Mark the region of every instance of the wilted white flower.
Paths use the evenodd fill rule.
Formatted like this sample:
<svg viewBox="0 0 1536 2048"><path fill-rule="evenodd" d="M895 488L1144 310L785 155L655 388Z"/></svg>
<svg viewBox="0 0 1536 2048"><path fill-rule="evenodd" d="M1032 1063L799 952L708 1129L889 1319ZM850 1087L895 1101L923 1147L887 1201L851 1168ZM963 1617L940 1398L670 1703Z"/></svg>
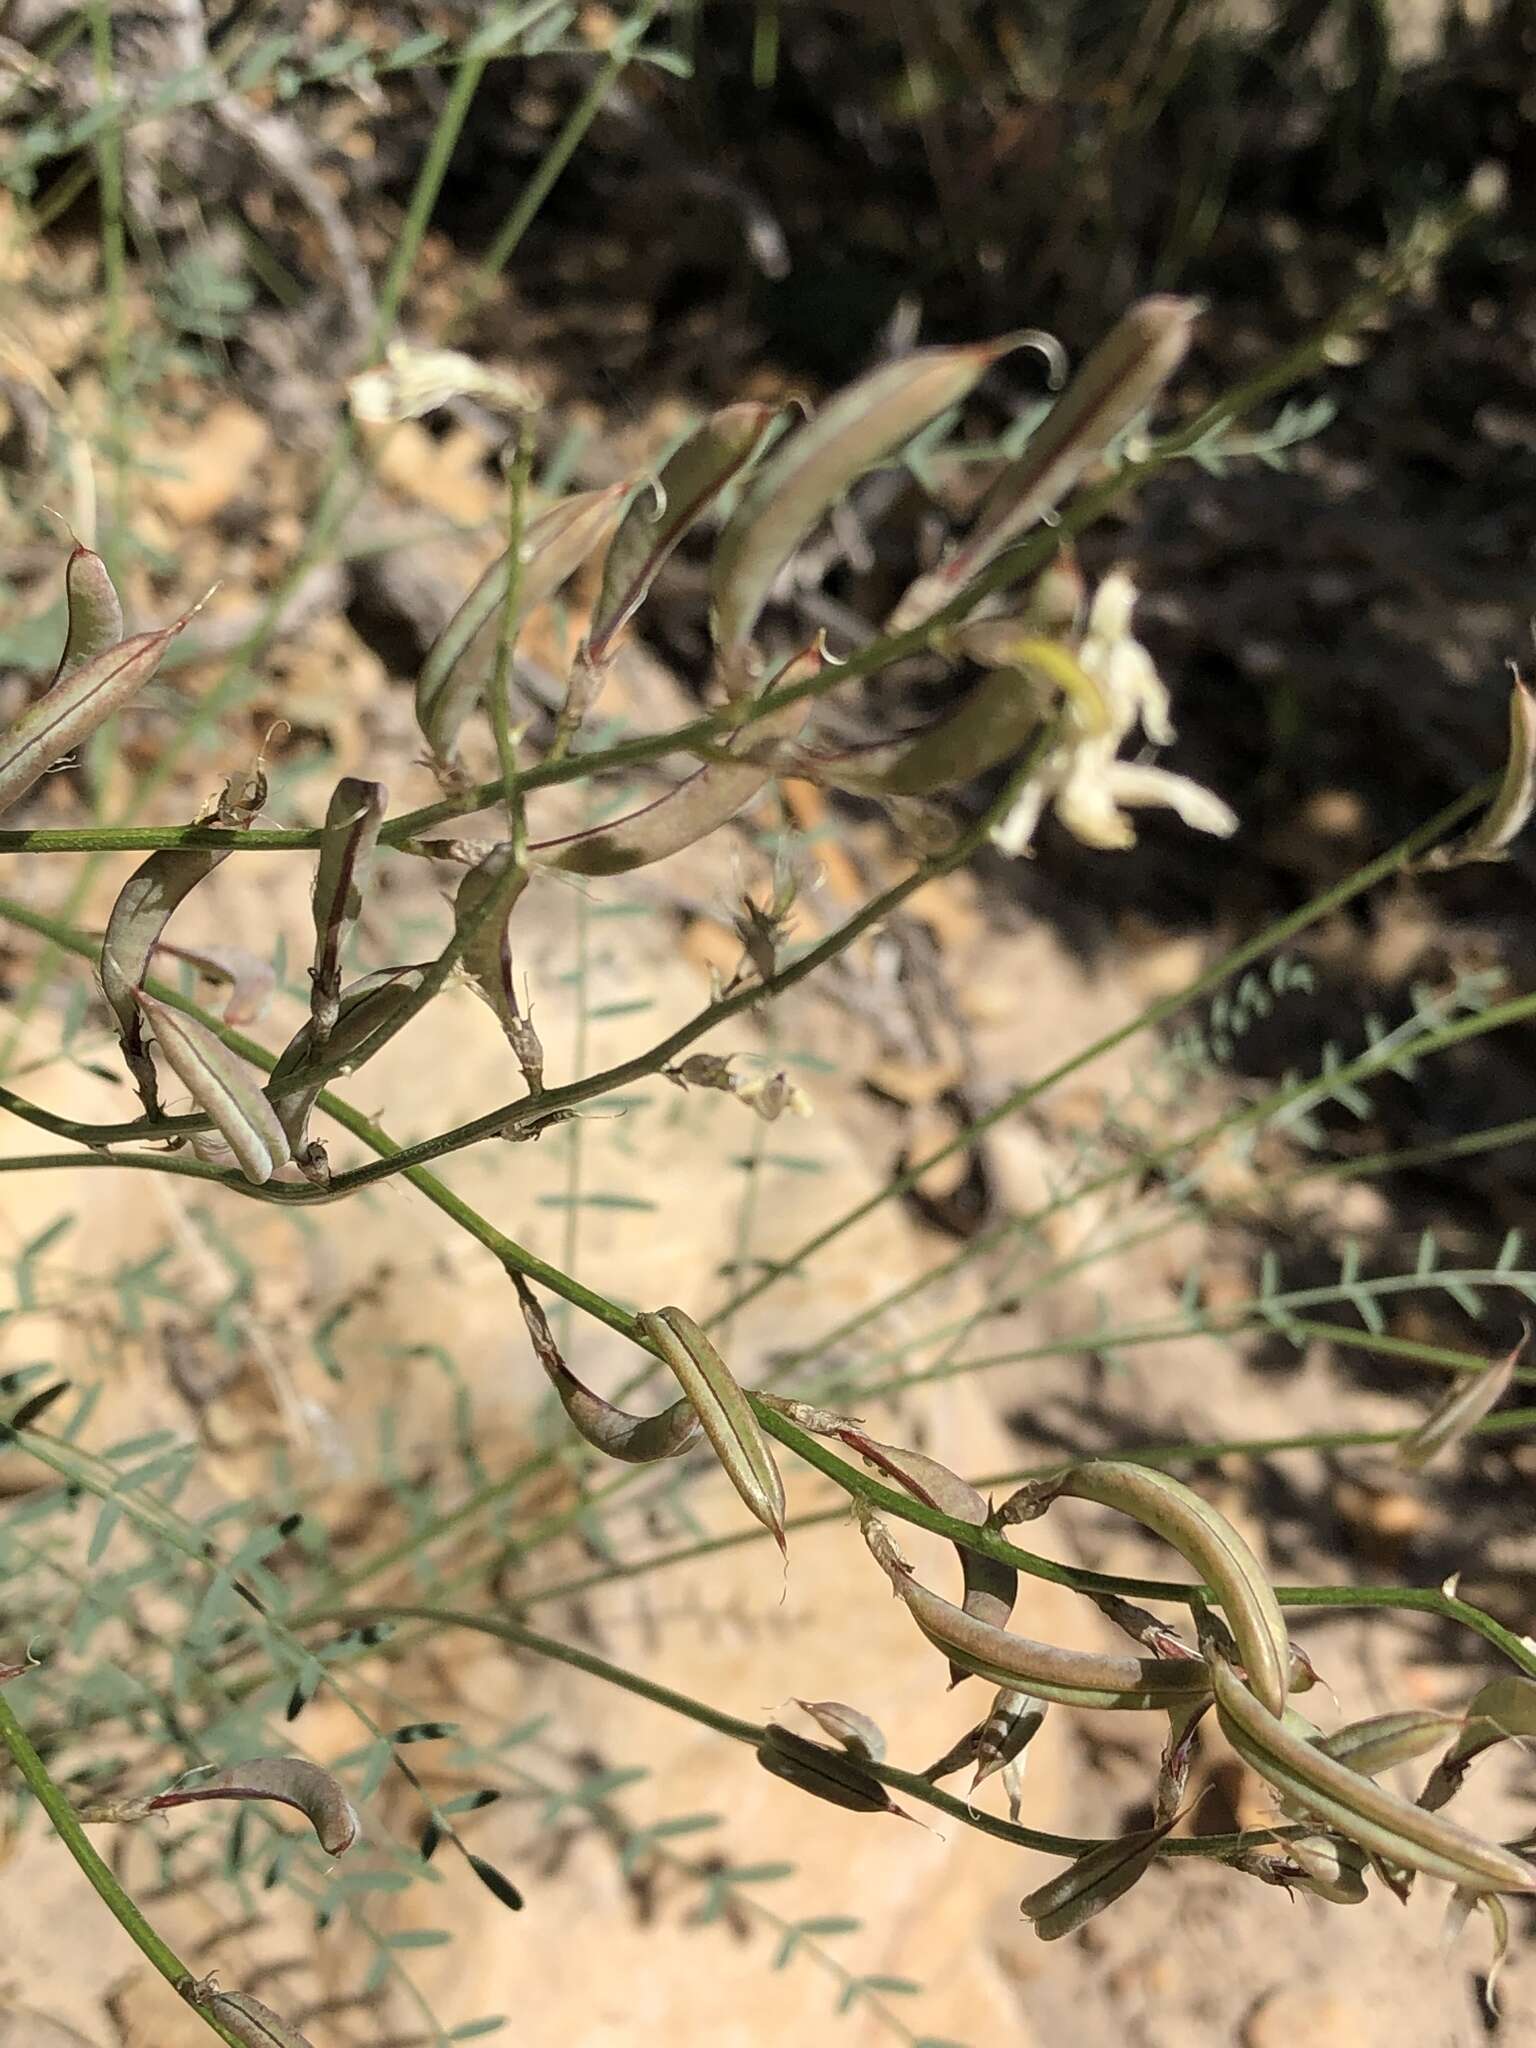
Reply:
<svg viewBox="0 0 1536 2048"><path fill-rule="evenodd" d="M1138 592L1128 573L1116 568L1098 585L1076 653L1077 664L1095 687L1097 717L1084 702L1068 699L1063 711L1069 731L1047 755L1030 784L992 834L993 843L1010 855L1026 852L1047 803L1053 803L1062 825L1085 845L1120 851L1136 843L1128 809L1154 806L1171 808L1192 828L1225 838L1236 829L1238 818L1218 796L1192 780L1146 763L1118 759L1120 748L1139 726L1151 743L1164 746L1174 739L1169 694L1146 649L1129 631Z"/></svg>
<svg viewBox="0 0 1536 2048"><path fill-rule="evenodd" d="M348 384L349 406L355 418L364 423L377 424L420 418L459 396L469 396L518 413L537 408L538 394L517 375L492 370L464 354L450 350L419 349L399 339L388 344L385 363L356 374Z"/></svg>

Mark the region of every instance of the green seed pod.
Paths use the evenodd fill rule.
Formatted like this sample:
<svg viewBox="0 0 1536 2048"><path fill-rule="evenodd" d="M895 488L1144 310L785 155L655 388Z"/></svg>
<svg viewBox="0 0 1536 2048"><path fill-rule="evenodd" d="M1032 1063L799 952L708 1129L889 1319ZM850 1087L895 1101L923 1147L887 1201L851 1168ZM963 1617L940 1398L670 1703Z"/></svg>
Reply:
<svg viewBox="0 0 1536 2048"><path fill-rule="evenodd" d="M1076 1930L1123 1895L1146 1873L1173 1824L1172 1819L1150 1829L1137 1831L1083 1853L1063 1872L1020 1900L1021 1910L1041 1940L1052 1941Z"/></svg>
<svg viewBox="0 0 1536 2048"><path fill-rule="evenodd" d="M895 1813L904 1818L909 1817L892 1800L880 1781L858 1766L846 1752L829 1749L770 1722L756 1751L758 1762L769 1773L820 1799L851 1811Z"/></svg>
<svg viewBox="0 0 1536 2048"><path fill-rule="evenodd" d="M1231 1524L1189 1487L1165 1472L1116 1460L1095 1460L1073 1468L1055 1483L1059 1495L1089 1500L1126 1513L1176 1548L1205 1582L1223 1611L1236 1641L1249 1686L1275 1716L1284 1712L1291 1651L1279 1603L1251 1549Z"/></svg>
<svg viewBox="0 0 1536 2048"><path fill-rule="evenodd" d="M254 1075L207 1027L137 990L134 996L154 1034L155 1043L200 1110L207 1114L234 1154L245 1179L262 1185L291 1158L287 1137L270 1100L262 1093Z"/></svg>
<svg viewBox="0 0 1536 2048"><path fill-rule="evenodd" d="M521 1310L536 1355L570 1420L582 1439L612 1458L628 1463L648 1463L682 1455L698 1441L702 1425L693 1405L685 1398L654 1417L638 1417L614 1406L585 1387L564 1362L541 1306L520 1276L513 1276Z"/></svg>
<svg viewBox="0 0 1536 2048"><path fill-rule="evenodd" d="M889 630L904 631L923 623L947 604L1010 543L1053 511L1112 443L1153 402L1186 355L1200 306L1194 300L1158 295L1137 302L1090 354L1018 459L1008 465L994 483L970 532L938 568L913 584L891 616Z"/></svg>
<svg viewBox="0 0 1536 2048"><path fill-rule="evenodd" d="M1054 351L1050 338L1030 333L967 347L926 349L879 367L838 394L814 417L785 440L756 475L718 543L712 575L712 621L715 644L728 659L748 645L776 577L824 515L862 473L886 459L942 413L961 401L1000 356L1027 342Z"/></svg>
<svg viewBox="0 0 1536 2048"><path fill-rule="evenodd" d="M1295 1735L1252 1694L1222 1657L1212 1652L1208 1660L1221 1728L1238 1756L1287 1800L1370 1852L1392 1863L1478 1891L1536 1892L1536 1868L1517 1855L1403 1799Z"/></svg>
<svg viewBox="0 0 1536 2048"><path fill-rule="evenodd" d="M416 687L417 720L438 761L449 762L455 754L458 735L482 695L491 650L504 625L500 615L506 597L509 565L504 554L484 573L427 653ZM514 631L536 606L548 599L607 538L631 485L622 482L560 500L529 525L521 543L521 571Z"/></svg>
<svg viewBox="0 0 1536 2048"><path fill-rule="evenodd" d="M1426 1709L1406 1709L1371 1717L1345 1726L1314 1740L1323 1753L1368 1777L1419 1758L1445 1741L1449 1732L1462 1727L1461 1717Z"/></svg>
<svg viewBox="0 0 1536 2048"><path fill-rule="evenodd" d="M213 1979L195 1980L188 1978L177 1987L187 2001L210 2016L245 2048L312 2048L306 2038L274 2011L250 1994L242 1992L223 1992L217 1989Z"/></svg>
<svg viewBox="0 0 1536 2048"><path fill-rule="evenodd" d="M783 1485L750 1403L701 1329L680 1309L669 1307L637 1317L638 1329L673 1373L699 1417L700 1423L734 1488L756 1518L769 1529L782 1553L786 1550Z"/></svg>
<svg viewBox="0 0 1536 2048"><path fill-rule="evenodd" d="M118 645L123 639L124 618L120 599L103 558L78 542L67 559L65 574L67 621L65 645L50 687L51 689L89 661Z"/></svg>
<svg viewBox="0 0 1536 2048"><path fill-rule="evenodd" d="M782 412L767 404L744 402L716 411L683 442L662 468L654 492L640 491L628 507L606 555L602 585L586 647L587 660L600 668L624 627L639 609L665 561L730 482L750 466Z"/></svg>
<svg viewBox="0 0 1536 2048"><path fill-rule="evenodd" d="M81 663L31 706L0 737L0 812L18 802L45 773L90 738L97 729L132 700L156 673L169 645L195 614L190 610L168 627L131 637Z"/></svg>
<svg viewBox="0 0 1536 2048"><path fill-rule="evenodd" d="M851 749L835 755L810 755L805 770L822 784L873 795L927 796L968 782L1019 754L1040 726L1040 697L1018 669L997 669L977 683L954 712L902 740Z"/></svg>
<svg viewBox="0 0 1536 2048"><path fill-rule="evenodd" d="M340 951L359 914L389 794L384 784L347 777L338 782L327 807L313 893L313 916L317 938L312 968L311 1010L317 1046L323 1046L336 1020L340 996Z"/></svg>

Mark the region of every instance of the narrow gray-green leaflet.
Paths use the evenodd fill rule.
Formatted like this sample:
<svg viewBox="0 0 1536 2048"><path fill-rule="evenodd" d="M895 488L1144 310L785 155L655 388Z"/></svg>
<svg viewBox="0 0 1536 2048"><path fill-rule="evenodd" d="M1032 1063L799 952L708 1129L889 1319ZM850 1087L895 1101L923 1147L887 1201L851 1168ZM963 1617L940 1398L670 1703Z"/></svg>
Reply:
<svg viewBox="0 0 1536 2048"><path fill-rule="evenodd" d="M1517 1344L1505 1358L1489 1365L1484 1371L1459 1378L1420 1426L1402 1439L1396 1450L1397 1462L1411 1470L1420 1469L1465 1438L1478 1422L1494 1408L1510 1385L1531 1338L1528 1326Z"/></svg>
<svg viewBox="0 0 1536 2048"><path fill-rule="evenodd" d="M712 572L713 637L732 676L754 632L773 584L796 550L847 488L865 471L891 456L934 419L964 398L999 357L1025 344L1043 348L1055 359L1060 353L1048 336L1021 333L986 344L922 350L878 368L842 391L779 446L753 479L717 545Z"/></svg>
<svg viewBox="0 0 1536 2048"><path fill-rule="evenodd" d="M1221 1728L1237 1754L1286 1801L1390 1863L1478 1891L1536 1892L1536 1866L1498 1844L1486 1841L1439 1815L1403 1799L1291 1731L1257 1699L1222 1656L1212 1652L1208 1660Z"/></svg>
<svg viewBox="0 0 1536 2048"><path fill-rule="evenodd" d="M484 573L427 654L418 679L416 694L417 721L440 763L452 761L460 731L482 695L496 639L507 623L500 618L510 567L505 554ZM521 549L521 573L513 631L534 607L550 597L606 539L631 484L622 482L560 500L527 526Z"/></svg>
<svg viewBox="0 0 1536 2048"><path fill-rule="evenodd" d="M689 435L661 469L654 492L641 490L629 505L606 555L602 585L585 651L593 666L602 665L622 630L639 609L666 560L730 482L751 463L780 414L778 407L745 401L716 411Z"/></svg>
<svg viewBox="0 0 1536 2048"><path fill-rule="evenodd" d="M327 807L313 893L313 917L317 939L311 971L311 1010L317 1047L323 1047L336 1020L340 996L341 950L360 913L379 832L388 802L388 790L382 783L345 776L338 782Z"/></svg>
<svg viewBox="0 0 1536 2048"><path fill-rule="evenodd" d="M167 627L132 637L81 663L31 706L0 737L0 812L18 802L45 773L90 738L99 727L134 699L155 674L172 640L184 629L194 614L194 607Z"/></svg>
<svg viewBox="0 0 1536 2048"><path fill-rule="evenodd" d="M244 1178L261 1185L291 1159L289 1141L271 1101L263 1094L254 1073L203 1024L160 1003L140 989L134 995L151 1028L157 1048L197 1105L209 1118L234 1155Z"/></svg>
<svg viewBox="0 0 1536 2048"><path fill-rule="evenodd" d="M65 577L67 618L64 648L50 687L55 687L87 662L115 647L124 637L124 618L120 598L104 560L94 551L77 542L66 562Z"/></svg>
<svg viewBox="0 0 1536 2048"><path fill-rule="evenodd" d="M908 631L944 607L1014 539L1052 512L1119 435L1150 406L1186 355L1200 307L1197 301L1158 294L1136 303L1089 355L1019 457L1002 471L990 490L970 531L935 571L918 579L904 596L890 620L891 630Z"/></svg>
<svg viewBox="0 0 1536 2048"><path fill-rule="evenodd" d="M710 1341L696 1323L679 1308L669 1307L637 1317L638 1329L679 1382L731 1483L754 1516L770 1531L782 1553L786 1547L784 1524L785 1501L781 1478L751 1406Z"/></svg>
<svg viewBox="0 0 1536 2048"><path fill-rule="evenodd" d="M167 848L151 853L127 880L113 905L102 942L98 969L103 992L116 1020L123 1057L149 1116L160 1112L157 1078L143 1040L142 1018L136 998L170 918L196 887L228 857L228 849ZM258 765L239 787L229 782L204 821L225 829L243 829L257 816L267 796L266 777Z"/></svg>
<svg viewBox="0 0 1536 2048"><path fill-rule="evenodd" d="M570 1422L584 1440L612 1458L629 1463L648 1463L684 1454L700 1439L702 1425L693 1404L686 1397L655 1416L639 1417L620 1409L589 1390L570 1369L561 1354L541 1305L520 1275L513 1275L513 1282L535 1355L550 1381Z"/></svg>

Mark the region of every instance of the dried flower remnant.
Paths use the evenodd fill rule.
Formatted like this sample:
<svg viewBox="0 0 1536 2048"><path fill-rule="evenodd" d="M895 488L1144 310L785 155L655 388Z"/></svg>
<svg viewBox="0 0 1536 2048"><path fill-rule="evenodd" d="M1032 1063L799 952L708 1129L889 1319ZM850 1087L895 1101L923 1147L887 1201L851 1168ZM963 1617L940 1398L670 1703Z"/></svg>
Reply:
<svg viewBox="0 0 1536 2048"><path fill-rule="evenodd" d="M419 348L400 339L387 344L384 363L369 367L348 380L348 402L354 418L365 425L389 424L420 418L460 398L472 398L516 414L538 409L541 401L536 389L514 372L495 370L458 351Z"/></svg>
<svg viewBox="0 0 1536 2048"><path fill-rule="evenodd" d="M696 1087L729 1094L768 1123L787 1113L806 1119L815 1113L809 1096L780 1069L765 1075L745 1075L734 1072L729 1063L736 1055L696 1054L662 1070L666 1077L682 1088Z"/></svg>
<svg viewBox="0 0 1536 2048"><path fill-rule="evenodd" d="M797 1697L794 1702L853 1757L876 1763L882 1761L886 1753L886 1741L882 1731L873 1719L852 1707L837 1701L812 1701Z"/></svg>
<svg viewBox="0 0 1536 2048"><path fill-rule="evenodd" d="M1065 829L1089 847L1120 851L1135 845L1135 829L1126 811L1149 806L1173 809L1190 828L1225 838L1237 829L1238 817L1219 797L1191 779L1143 762L1119 759L1120 749L1140 725L1153 744L1165 745L1174 737L1167 691L1143 646L1129 632L1137 591L1123 570L1107 576L1096 591L1075 659L1094 694L1067 692L1061 714L1065 729L1009 812L992 830L993 843L1010 856L1027 852L1048 803ZM1059 663L1045 680L1060 683Z"/></svg>

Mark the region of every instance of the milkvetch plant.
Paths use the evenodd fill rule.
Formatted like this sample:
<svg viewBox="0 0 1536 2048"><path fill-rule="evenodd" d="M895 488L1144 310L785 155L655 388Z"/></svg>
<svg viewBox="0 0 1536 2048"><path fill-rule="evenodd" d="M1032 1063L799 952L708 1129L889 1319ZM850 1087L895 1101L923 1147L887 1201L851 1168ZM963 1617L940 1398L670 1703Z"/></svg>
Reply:
<svg viewBox="0 0 1536 2048"><path fill-rule="evenodd" d="M1025 853L1047 813L1091 847L1130 850L1138 806L1169 806L1189 828L1224 837L1238 822L1226 796L1121 750L1170 744L1175 695L1133 632L1137 587L1122 568L1087 589L1070 545L1126 488L1194 453L1210 460L1228 427L1307 371L1439 253L1468 207L1418 227L1372 283L1306 342L1160 439L1149 434L1197 334L1198 305L1163 295L1134 304L1072 377L1051 339L1035 333L903 355L858 380L808 417L743 402L696 423L656 474L537 502L519 430L506 545L424 656L413 704L439 800L393 813L385 780L345 776L311 825L264 825L267 773L257 761L185 825L34 826L21 805L144 686L192 615L129 637L107 563L78 545L63 564L68 621L58 673L0 740L0 852L144 854L97 935L5 895L0 915L91 965L140 1114L103 1125L58 1116L6 1084L0 1105L77 1149L0 1160L6 1172L69 1166L176 1176L216 1200L221 1228L242 1200L308 1213L396 1180L448 1216L502 1273L602 1503L718 1465L752 1525L672 1554L770 1538L795 1567L783 1462L814 1468L852 1504L859 1537L933 1654L934 1686L983 1678L993 1693L946 1755L921 1774L889 1763L884 1729L861 1704L796 1698L826 1740L732 1716L531 1627L528 1608L576 1586L521 1587L483 1606L370 1599L367 1584L455 1529L471 1540L471 1583L503 1509L556 1454L496 1473L464 1432L465 1498L417 1521L408 1538L311 1575L287 1558L311 1510L227 1536L180 1513L177 1446L97 1453L53 1413L66 1383L23 1371L0 1383L0 1433L69 1492L101 1502L89 1569L126 1524L197 1597L189 1634L232 1740L258 1725L275 1675L294 1719L328 1689L367 1735L360 1757L329 1769L248 1741L99 1797L67 1794L3 1694L0 1740L84 1872L164 1977L223 2040L293 2044L305 2036L250 1994L195 1978L159 1938L84 1833L216 1805L297 1808L316 1837L278 1836L282 1869L317 1887L320 1861L372 1853L366 1806L389 1770L421 1805L416 1877L446 1840L509 1909L524 1902L514 1879L476 1852L411 1753L441 1742L488 1775L493 1751L449 1722L384 1717L350 1679L352 1661L450 1630L474 1630L665 1706L747 1747L781 1783L877 1824L908 1814L893 1792L1007 1841L1068 1859L1021 1907L1043 1940L1069 1934L1159 1867L1196 1856L1345 1905L1428 1878L1451 1886L1453 1923L1481 1904L1503 1945L1506 1895L1536 1892L1530 1845L1485 1839L1442 1812L1483 1750L1530 1734L1536 1663L1532 1643L1447 1589L1275 1586L1251 1543L1174 1465L1222 1446L1166 1447L982 1483L876 1434L841 1405L1000 1360L866 1355L861 1386L839 1383L831 1333L793 1394L743 1383L730 1358L729 1317L939 1160L1124 1038L1214 998L1197 1056L1295 985L1281 957L1261 979L1257 962L1393 872L1502 855L1530 812L1536 724L1517 678L1504 779L1466 838L1446 839L1491 793L1480 790L1112 1036L1018 1090L769 1271L739 1271L726 1307L633 1309L512 1237L433 1174L432 1162L478 1144L529 1140L646 1079L732 1095L765 1125L808 1106L782 1067L759 1076L693 1044L824 968L920 890L990 844ZM723 840L729 822L785 776L885 799L905 848L905 873L815 944L793 951L793 879L741 913L742 963L697 1014L618 1067L552 1078L518 966L518 903L540 870L603 881ZM1039 347L1062 393L1020 456L1001 467L973 522L897 604L887 632L845 655L781 626L775 598L786 568L851 486L961 404L1006 351ZM1428 1612L1467 1625L1513 1666L1455 1712L1408 1707L1324 1734L1293 1706L1317 1676L1291 1625L1311 1609L1348 1606ZM493 1010L521 1092L409 1147L335 1091L460 978ZM1088 1709L1167 1717L1151 1825L1116 1839L1069 1839L1019 1825L1025 1755L1046 1714ZM1212 1206L1190 1159L1361 1097L1372 1079L1536 1013L1536 1001L1460 984L1419 1001L1411 1018L1174 1141L1179 1199ZM314 861L306 1020L279 1050L246 1033L263 999L255 934L236 949L173 946L166 931L221 863L255 849ZM710 657L701 714L673 730L614 740L593 730L614 658L683 543L708 547ZM1336 1284L1297 1290L1267 1269L1251 1301L1217 1315L1188 1302L1176 1328L1361 1336L1315 1312L1356 1306L1369 1348L1394 1356L1379 1304L1397 1285L1536 1289L1515 1250L1473 1273L1441 1269L1434 1246L1413 1275L1370 1280L1349 1255ZM1120 1512L1178 1555L1186 1577L1143 1580L1079 1571L1008 1538L1068 1498ZM1521 1347L1501 1362L1410 1343L1405 1355L1458 1377L1424 1425L1383 1437L1413 1467L1478 1433L1530 1425L1498 1402L1529 1377ZM356 422L385 428L466 391L522 412L532 397L457 354L395 345L349 386ZM924 650L948 663L954 701L925 729L850 748L817 724L822 703ZM451 928L430 958L348 965L382 865L398 858L449 876ZM542 742L509 708L522 627L581 573L597 589ZM1177 1833L1196 1741L1213 1726L1274 1795L1275 1826L1230 1836ZM1012 1625L1021 1575L1069 1586L1132 1638L1137 1654L1090 1652L1032 1639ZM684 771L622 814L552 833L539 792L670 759ZM628 1340L635 1392L609 1401L570 1368L546 1296ZM916 1576L891 1526L902 1521L945 1537L959 1558L958 1602ZM212 1015L156 971L179 953L233 982L239 1014ZM677 1850L624 1835L607 1787L542 1786L542 1798L581 1804L637 1858ZM1121 1183L1148 1163L1092 1157L1063 1201ZM1382 1770L1441 1752L1417 1802L1375 1783ZM1083 1332L1081 1349L1158 1340L1167 1324ZM372 1158L334 1161L316 1127L338 1129ZM988 794L969 825L947 800L982 777ZM998 1776L1011 1819L976 1805ZM964 1802L936 1782L968 1767ZM1186 1610L1187 1628L1139 1601ZM34 1682L17 1661L0 1684Z"/></svg>

